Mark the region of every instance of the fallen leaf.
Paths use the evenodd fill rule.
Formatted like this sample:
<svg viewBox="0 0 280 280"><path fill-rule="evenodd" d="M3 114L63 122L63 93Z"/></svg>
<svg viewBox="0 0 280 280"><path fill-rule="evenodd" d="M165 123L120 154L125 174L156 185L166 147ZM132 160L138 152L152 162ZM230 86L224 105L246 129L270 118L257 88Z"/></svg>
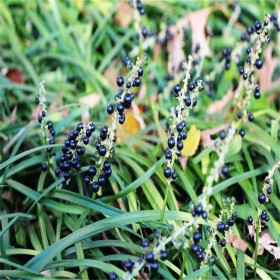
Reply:
<svg viewBox="0 0 280 280"><path fill-rule="evenodd" d="M188 157L181 157L180 156L179 161L183 170L185 170L187 165Z"/></svg>
<svg viewBox="0 0 280 280"><path fill-rule="evenodd" d="M157 61L157 60L159 56L159 53L160 55L162 49L161 44L157 43L156 42L154 49L153 56L153 60L156 61Z"/></svg>
<svg viewBox="0 0 280 280"><path fill-rule="evenodd" d="M142 112L136 104L135 102L132 102L132 106L131 107L133 111L134 115L134 116L138 121L141 129L144 129L145 128L145 124L143 119L141 115L141 111Z"/></svg>
<svg viewBox="0 0 280 280"><path fill-rule="evenodd" d="M204 147L210 147L214 145L215 140L212 140L211 137L212 135L216 134L222 130L225 130L227 127L227 125L222 125L220 126L215 128L204 130L201 133L201 137L202 143Z"/></svg>
<svg viewBox="0 0 280 280"><path fill-rule="evenodd" d="M182 151L182 156L193 156L196 151L199 145L201 133L200 134L200 130L197 129L195 125L192 125L189 130L187 139L183 141L184 145L184 147Z"/></svg>
<svg viewBox="0 0 280 280"><path fill-rule="evenodd" d="M118 24L123 27L127 27L129 25L133 18L133 13L132 9L129 4L125 2L121 2L117 7L117 9L116 13L114 17L114 21Z"/></svg>
<svg viewBox="0 0 280 280"><path fill-rule="evenodd" d="M89 123L90 121L90 115L89 110L84 110L82 113L82 122L85 123Z"/></svg>
<svg viewBox="0 0 280 280"><path fill-rule="evenodd" d="M208 9L204 9L192 12L188 15L188 19L190 23L192 30L192 49L195 49L196 45L200 44L201 48L200 55L203 56L209 56L211 53L208 45L206 27L209 16L213 10L212 8L206 8Z"/></svg>
<svg viewBox="0 0 280 280"><path fill-rule="evenodd" d="M248 244L248 243L233 233L230 233L228 239L229 243L235 248L240 250L244 252L247 250Z"/></svg>
<svg viewBox="0 0 280 280"><path fill-rule="evenodd" d="M269 230L266 230L260 233L260 234L258 250L258 255L262 255L264 251L264 249L270 252L275 258L276 259L280 259L280 247L277 247L270 244L275 244L276 242L271 234Z"/></svg>
<svg viewBox="0 0 280 280"><path fill-rule="evenodd" d="M79 103L82 104L87 105L91 108L94 108L95 107L100 103L101 99L100 95L96 93L92 93L92 94L87 95L79 99Z"/></svg>
<svg viewBox="0 0 280 280"><path fill-rule="evenodd" d="M172 39L167 41L167 50L170 56L172 61L172 65L177 72L181 63L181 62L185 60L185 56L183 51L183 47L184 35L182 30L180 29L173 34L173 35Z"/></svg>
<svg viewBox="0 0 280 280"><path fill-rule="evenodd" d="M132 104L132 108L128 111L127 110L125 123L122 125L118 125L116 134L117 136L117 141L120 142L120 141L128 139L131 135L135 134L146 127L143 119L140 113L140 111L137 105L133 102Z"/></svg>
<svg viewBox="0 0 280 280"><path fill-rule="evenodd" d="M221 113L225 106L231 101L233 97L233 92L231 88L227 93L228 94L224 95L222 99L220 100L215 101L208 107L207 112L209 114L214 114Z"/></svg>
<svg viewBox="0 0 280 280"><path fill-rule="evenodd" d="M114 87L116 87L116 82L119 72L117 69L116 65L117 63L115 59L110 65L104 72L104 75L107 80L108 80L110 85Z"/></svg>
<svg viewBox="0 0 280 280"><path fill-rule="evenodd" d="M249 234L252 238L253 237L256 231L255 226L253 225L248 225L248 228Z"/></svg>
<svg viewBox="0 0 280 280"><path fill-rule="evenodd" d="M272 87L272 76L275 69L278 63L278 59L272 57L273 47L273 46L271 43L267 48L264 53L264 62L263 66L258 72L260 88L265 91L266 90Z"/></svg>
<svg viewBox="0 0 280 280"><path fill-rule="evenodd" d="M36 121L37 120L39 115L41 111L40 106L37 106L35 110L32 111L32 116L31 114L32 120Z"/></svg>
<svg viewBox="0 0 280 280"><path fill-rule="evenodd" d="M142 84L142 85L139 91L138 96L139 99L142 99L146 96L147 88L146 84Z"/></svg>
<svg viewBox="0 0 280 280"><path fill-rule="evenodd" d="M15 68L11 68L7 71L6 76L10 81L11 81L15 83L19 83L21 84L25 82L25 77L21 71L19 69Z"/></svg>

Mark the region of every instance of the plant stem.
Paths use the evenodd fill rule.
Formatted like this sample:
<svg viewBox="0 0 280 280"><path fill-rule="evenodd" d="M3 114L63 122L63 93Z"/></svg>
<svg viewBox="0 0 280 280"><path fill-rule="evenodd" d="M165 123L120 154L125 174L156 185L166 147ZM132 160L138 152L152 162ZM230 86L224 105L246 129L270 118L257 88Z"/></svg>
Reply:
<svg viewBox="0 0 280 280"><path fill-rule="evenodd" d="M259 234L259 216L257 221L256 228L256 238L255 242L256 242L254 254L254 279L256 279L256 268L257 262L258 250Z"/></svg>
<svg viewBox="0 0 280 280"><path fill-rule="evenodd" d="M160 222L164 222L163 221L164 216L167 203L167 199L169 194L169 190L171 185L172 184L168 183L166 188L164 201L162 211L161 213Z"/></svg>

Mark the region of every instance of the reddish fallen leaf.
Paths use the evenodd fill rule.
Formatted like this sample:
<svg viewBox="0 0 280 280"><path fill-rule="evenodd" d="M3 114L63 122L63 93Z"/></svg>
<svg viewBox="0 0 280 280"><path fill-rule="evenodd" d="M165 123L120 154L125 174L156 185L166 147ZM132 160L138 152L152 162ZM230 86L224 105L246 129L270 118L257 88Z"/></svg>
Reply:
<svg viewBox="0 0 280 280"><path fill-rule="evenodd" d="M168 40L167 46L167 50L172 60L172 65L176 71L178 71L180 64L185 58L183 50L183 43L184 39L183 32L181 29L173 33L173 36L171 40Z"/></svg>
<svg viewBox="0 0 280 280"><path fill-rule="evenodd" d="M79 101L80 104L88 105L90 108L94 108L95 107L99 104L101 100L101 96L100 95L96 93L91 93L93 94L90 94L80 98Z"/></svg>
<svg viewBox="0 0 280 280"><path fill-rule="evenodd" d="M116 80L118 76L119 72L117 69L116 64L117 66L117 62L115 59L110 65L104 72L104 75L107 80L108 80L110 85L114 87L116 87Z"/></svg>
<svg viewBox="0 0 280 280"><path fill-rule="evenodd" d="M195 49L196 44L200 44L201 48L200 55L203 56L209 56L211 53L208 45L206 27L209 16L213 10L213 8L206 8L208 9L204 9L192 12L188 15L188 19L191 25L192 31L192 49Z"/></svg>
<svg viewBox="0 0 280 280"><path fill-rule="evenodd" d="M146 96L147 88L146 84L142 84L142 85L138 94L138 98L141 99L145 97Z"/></svg>
<svg viewBox="0 0 280 280"><path fill-rule="evenodd" d="M180 156L179 161L183 170L185 170L187 165L188 157L181 157Z"/></svg>
<svg viewBox="0 0 280 280"><path fill-rule="evenodd" d="M272 87L272 76L275 69L278 63L278 59L272 57L273 47L273 46L271 43L267 48L264 53L264 63L262 68L257 72L259 77L259 81L260 87L262 90L266 90Z"/></svg>
<svg viewBox="0 0 280 280"><path fill-rule="evenodd" d="M231 101L233 97L233 92L231 88L227 93L228 94L224 95L222 99L220 100L215 101L208 107L207 112L209 114L214 114L221 113L225 106Z"/></svg>
<svg viewBox="0 0 280 280"><path fill-rule="evenodd" d="M158 58L159 54L160 54L162 49L161 44L157 43L158 44L155 44L153 55L153 59L155 62Z"/></svg>
<svg viewBox="0 0 280 280"><path fill-rule="evenodd" d="M15 83L19 83L21 84L25 82L25 77L21 71L17 68L10 68L7 72L5 76L11 81Z"/></svg>
<svg viewBox="0 0 280 280"><path fill-rule="evenodd" d="M230 233L228 239L230 244L235 248L240 250L244 252L247 250L248 244L248 243L233 233Z"/></svg>
<svg viewBox="0 0 280 280"><path fill-rule="evenodd" d="M41 111L40 107L38 106L37 105L36 110L35 108L32 112L32 120L36 121L37 120L39 115Z"/></svg>
<svg viewBox="0 0 280 280"><path fill-rule="evenodd" d="M210 147L214 145L215 140L212 140L211 137L212 135L216 134L221 131L226 129L227 127L227 125L222 125L220 126L215 128L204 130L201 133L201 137L202 143L204 147Z"/></svg>
<svg viewBox="0 0 280 280"><path fill-rule="evenodd" d="M89 123L90 121L90 115L89 110L86 110L82 112L82 122L85 123Z"/></svg>
<svg viewBox="0 0 280 280"><path fill-rule="evenodd" d="M121 2L117 7L117 9L116 13L114 17L114 21L118 24L123 27L127 27L129 25L133 18L133 13L132 9L129 4L125 2Z"/></svg>

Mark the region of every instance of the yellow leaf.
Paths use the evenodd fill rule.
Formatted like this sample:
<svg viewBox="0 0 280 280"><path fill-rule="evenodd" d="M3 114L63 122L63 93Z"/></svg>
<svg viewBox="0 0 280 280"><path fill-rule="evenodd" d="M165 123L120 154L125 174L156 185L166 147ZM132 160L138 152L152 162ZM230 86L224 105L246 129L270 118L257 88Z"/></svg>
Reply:
<svg viewBox="0 0 280 280"><path fill-rule="evenodd" d="M200 140L200 130L197 129L196 126L192 125L189 130L187 139L185 140L184 141L184 147L182 151L182 155L185 156L193 156L196 151L198 147Z"/></svg>
<svg viewBox="0 0 280 280"><path fill-rule="evenodd" d="M127 111L125 123L122 125L118 125L117 132L117 141L126 140L129 136L137 133L141 128L139 121L137 119L132 111L129 111L128 113Z"/></svg>

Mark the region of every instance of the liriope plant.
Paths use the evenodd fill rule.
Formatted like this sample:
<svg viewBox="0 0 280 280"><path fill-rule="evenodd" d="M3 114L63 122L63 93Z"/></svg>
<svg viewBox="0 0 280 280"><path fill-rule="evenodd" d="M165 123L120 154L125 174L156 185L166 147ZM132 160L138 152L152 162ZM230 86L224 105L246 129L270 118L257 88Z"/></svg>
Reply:
<svg viewBox="0 0 280 280"><path fill-rule="evenodd" d="M214 184L218 181L221 176L224 178L228 176L230 168L225 163L225 159L230 144L238 132L241 137L245 136L245 129L242 127L245 122L254 120L253 114L250 110L251 98L260 98L260 88L256 82L255 71L262 68L263 62L261 58L262 45L269 42L270 38L268 34L270 24L273 23L277 28L277 19L273 16L266 14L266 18L263 25L258 20L254 25L253 31L248 36L252 35L253 41L253 46L250 51L246 51L248 55L244 66L242 66L240 71L243 81L243 86L236 92L234 105L235 105L232 120L228 127L227 131L220 131L219 138L215 141L214 149L217 154L217 158L205 180L205 184L197 204L194 204L191 212L193 219L176 228L172 227L168 237L162 236L158 233L154 234L157 241L152 247L148 239L144 239L142 245L145 250L145 256L134 264L129 258L124 264L127 271L123 279L133 279L138 276L142 269L146 267L152 272L156 272L160 266L159 259L163 262L168 259L167 248L171 242L175 248L188 248L195 254L201 270L216 263L217 258L213 250L217 243L224 249L228 241L229 232L236 221L237 216L234 207L236 201L234 197L230 198L222 198L223 208L220 212L218 219L211 221L208 217L212 207L209 200L213 194L212 192ZM193 97L188 92L188 86L189 74L192 58L189 56L189 62L184 64L186 71L186 75L183 88L178 84L174 86L174 95L178 100L179 106L172 108L172 113L168 121L168 132L169 134L168 145L166 152L167 166L164 170L164 174L167 179L168 186L178 177L177 172L173 169L174 161L180 154L184 138L185 117L188 115L189 110L185 110L185 103L191 108L197 102L196 97L198 93L203 87L202 81L199 77L191 84L189 90L193 91ZM258 197L259 203L262 204L267 201L267 196L272 191L270 187L274 170L280 166L278 162L270 171L262 191ZM201 224L206 224L205 236L207 241L207 247L203 247L200 243L203 237ZM259 217L255 226L259 229L259 224L268 219L263 211L259 212ZM113 271L110 275L110 279L117 279L117 275ZM163 213L166 206L166 198L163 208ZM163 220L164 213L162 214L160 219ZM198 277L203 279L203 273ZM204 223L201 217L206 221ZM258 238L258 232L255 237ZM165 198L168 194L167 190ZM263 215L263 219L259 219Z"/></svg>

